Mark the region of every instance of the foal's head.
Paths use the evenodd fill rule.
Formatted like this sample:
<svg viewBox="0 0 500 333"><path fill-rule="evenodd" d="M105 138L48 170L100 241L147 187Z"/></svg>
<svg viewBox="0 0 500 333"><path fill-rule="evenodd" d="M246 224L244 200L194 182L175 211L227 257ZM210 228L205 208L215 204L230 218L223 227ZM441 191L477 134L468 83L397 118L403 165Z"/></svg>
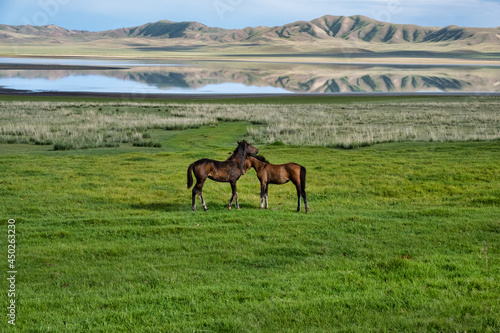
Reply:
<svg viewBox="0 0 500 333"><path fill-rule="evenodd" d="M247 155L252 154L258 154L258 152L259 150L255 147L249 144L247 141L243 140L244 141L238 142L238 148L243 149L244 151Z"/></svg>
<svg viewBox="0 0 500 333"><path fill-rule="evenodd" d="M229 158L230 159L234 159L232 160L239 159L242 163L245 160L247 155L253 154L257 154L259 150L255 147L249 144L247 141L244 140L236 143L238 143L237 147Z"/></svg>
<svg viewBox="0 0 500 333"><path fill-rule="evenodd" d="M244 141L239 142L237 147L229 159L237 162L241 171L245 173L244 165L246 161L247 156L251 154L257 154L259 150L255 147L249 144L247 141L243 140Z"/></svg>
<svg viewBox="0 0 500 333"><path fill-rule="evenodd" d="M244 171L246 172L252 167L256 170L260 169L263 165L268 164L269 164L269 162L264 156L253 154L248 154L244 166Z"/></svg>

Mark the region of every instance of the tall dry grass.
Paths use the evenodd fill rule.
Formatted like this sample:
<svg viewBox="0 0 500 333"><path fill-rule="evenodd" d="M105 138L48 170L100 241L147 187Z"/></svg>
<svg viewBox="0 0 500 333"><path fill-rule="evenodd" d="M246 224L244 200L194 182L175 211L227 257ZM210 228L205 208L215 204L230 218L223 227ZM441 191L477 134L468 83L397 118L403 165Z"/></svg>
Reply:
<svg viewBox="0 0 500 333"><path fill-rule="evenodd" d="M55 149L70 149L117 146L121 143L151 144L144 134L148 129L182 129L207 125L215 125L219 121L246 121L252 124L248 127L247 134L253 142L264 143L282 142L286 144L350 148L386 142L419 141L451 141L492 140L500 138L500 115L498 101L478 98L465 102L439 101L435 102L383 103L325 104L285 104L279 105L253 104L243 105L221 104L168 104L156 103L67 103L45 102L0 102L0 142L19 143L53 144Z"/></svg>
<svg viewBox="0 0 500 333"><path fill-rule="evenodd" d="M213 124L213 121L200 118L168 116L158 113L148 112L145 108L166 107L162 104L146 104L122 103L118 104L31 102L1 102L0 107L0 143L33 143L43 145L54 145L55 150L103 147L115 147L123 143L133 143L139 145L148 145L149 141L143 134L150 129L182 129ZM120 108L127 108L134 111L120 111Z"/></svg>
<svg viewBox="0 0 500 333"><path fill-rule="evenodd" d="M248 134L253 141L267 143L280 142L297 145L314 145L349 148L387 142L418 141L452 141L491 140L500 138L500 120L499 103L492 101L475 99L468 102L423 102L372 104L364 103L339 105L335 104L275 105L245 105L236 107L232 105L210 105L196 109L185 106L176 110L178 115L203 116L195 112L202 112L205 117L210 116L220 120L244 120L255 124L248 127Z"/></svg>

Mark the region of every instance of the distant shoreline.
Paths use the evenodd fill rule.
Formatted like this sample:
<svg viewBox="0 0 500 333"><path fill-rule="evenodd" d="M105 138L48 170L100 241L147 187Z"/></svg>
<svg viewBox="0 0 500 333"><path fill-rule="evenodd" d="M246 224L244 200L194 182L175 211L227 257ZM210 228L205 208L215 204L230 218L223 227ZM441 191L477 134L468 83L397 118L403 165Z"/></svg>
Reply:
<svg viewBox="0 0 500 333"><path fill-rule="evenodd" d="M110 70L125 69L129 69L126 67L121 67L99 66L73 65L65 65L43 64L10 64L0 64L0 70Z"/></svg>
<svg viewBox="0 0 500 333"><path fill-rule="evenodd" d="M383 66L471 66L500 67L500 59L467 59L439 57L407 57L403 56L395 57L385 57L382 55L377 56L373 55L369 57L365 55L348 56L348 55L341 56L301 55L294 56L286 55L232 55L194 58L188 57L176 57L168 56L163 58L153 57L142 57L92 56L36 55L0 55L0 58L25 59L57 59L125 61L137 60L171 62L173 63L220 62L237 63L300 64L323 65L360 65ZM83 65L41 64L0 63L0 70L110 70L129 69L129 66Z"/></svg>
<svg viewBox="0 0 500 333"><path fill-rule="evenodd" d="M452 93L448 92L398 93L383 92L371 93L364 93L360 92L352 93L273 93L265 94L251 93L247 94L229 93L203 94L189 93L183 94L175 93L155 94L110 93L86 92L65 92L51 91L35 92L24 90L9 89L0 87L0 96L47 97L61 97L104 98L131 100L135 99L142 100L152 99L157 100L203 100L245 98L276 98L299 97L321 98L324 97L422 97L499 97L500 93L494 92L462 92Z"/></svg>

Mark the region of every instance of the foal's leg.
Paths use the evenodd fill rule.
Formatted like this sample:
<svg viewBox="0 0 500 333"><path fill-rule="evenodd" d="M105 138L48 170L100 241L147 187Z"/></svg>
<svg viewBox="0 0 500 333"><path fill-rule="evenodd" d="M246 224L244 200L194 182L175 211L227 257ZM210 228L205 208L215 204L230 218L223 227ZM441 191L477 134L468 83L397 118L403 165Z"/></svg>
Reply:
<svg viewBox="0 0 500 333"><path fill-rule="evenodd" d="M264 199L266 199L266 209L267 207L266 187L266 184L262 182L261 185L261 198L260 209L263 209Z"/></svg>
<svg viewBox="0 0 500 333"><path fill-rule="evenodd" d="M300 188L300 186L296 186L297 190L298 201L297 212L299 212L301 208L301 196L303 200L304 201L305 211L306 215L309 211L309 209L305 190Z"/></svg>
<svg viewBox="0 0 500 333"><path fill-rule="evenodd" d="M297 204L297 212L299 212L301 208L301 196L303 200L305 208L305 213L307 214L309 211L305 189L303 189L303 184L302 184L299 182L293 182L296 187L297 193L297 197L298 201Z"/></svg>
<svg viewBox="0 0 500 333"><path fill-rule="evenodd" d="M301 194L304 201L305 209L305 210L306 215L309 211L309 210L306 194L305 189L304 191L303 189Z"/></svg>
<svg viewBox="0 0 500 333"><path fill-rule="evenodd" d="M235 202L235 208L238 209L239 209L238 196L237 191L236 182L229 182L231 183L232 195L228 205L228 209L231 211L233 199Z"/></svg>
<svg viewBox="0 0 500 333"><path fill-rule="evenodd" d="M204 209L204 211L207 211L208 210L206 204L202 195L202 192L200 192L200 200L202 205Z"/></svg>
<svg viewBox="0 0 500 333"><path fill-rule="evenodd" d="M306 191L303 187L300 192L301 196L302 194L302 199L304 199L304 205L306 208L306 214L309 213L309 206L307 204L307 200ZM300 196L299 198L299 203L300 201Z"/></svg>
<svg viewBox="0 0 500 333"><path fill-rule="evenodd" d="M196 200L197 190L196 185L194 188L193 186L192 193L192 210L195 211L196 209Z"/></svg>
<svg viewBox="0 0 500 333"><path fill-rule="evenodd" d="M265 187L265 209L268 209L268 184L266 184Z"/></svg>
<svg viewBox="0 0 500 333"><path fill-rule="evenodd" d="M301 208L301 192L299 188L300 187L296 185L297 194L298 200L297 208L297 212L299 212Z"/></svg>
<svg viewBox="0 0 500 333"><path fill-rule="evenodd" d="M204 182L198 182L198 180L195 186L192 191L192 210L195 211L196 209L196 195L199 195L201 203L205 211L207 211L207 207L202 195L202 189Z"/></svg>

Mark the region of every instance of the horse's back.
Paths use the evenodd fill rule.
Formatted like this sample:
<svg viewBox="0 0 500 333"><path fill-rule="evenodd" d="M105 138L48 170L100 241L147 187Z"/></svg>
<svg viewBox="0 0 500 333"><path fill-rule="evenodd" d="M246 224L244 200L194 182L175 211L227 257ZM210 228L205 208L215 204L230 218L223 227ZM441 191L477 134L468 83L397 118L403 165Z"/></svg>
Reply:
<svg viewBox="0 0 500 333"><path fill-rule="evenodd" d="M210 159L203 158L203 159L198 160L193 163L193 171L197 179L202 178L206 178L207 175L213 170L215 161Z"/></svg>
<svg viewBox="0 0 500 333"><path fill-rule="evenodd" d="M293 163L287 163L285 164L281 164L277 165L271 164L267 164L265 168L266 172L266 179L268 183L281 184L287 183L289 181L295 182L296 179L300 179L300 165Z"/></svg>
<svg viewBox="0 0 500 333"><path fill-rule="evenodd" d="M232 180L238 179L241 174L236 162L229 160L223 161L219 161L205 158L199 160L194 163L194 168L195 177L200 179L204 179L208 178L212 180L223 182L228 182Z"/></svg>
<svg viewBox="0 0 500 333"><path fill-rule="evenodd" d="M296 163L290 162L292 163L287 163L282 165L283 167L291 177L294 176L292 177L300 176L300 174L302 166Z"/></svg>

